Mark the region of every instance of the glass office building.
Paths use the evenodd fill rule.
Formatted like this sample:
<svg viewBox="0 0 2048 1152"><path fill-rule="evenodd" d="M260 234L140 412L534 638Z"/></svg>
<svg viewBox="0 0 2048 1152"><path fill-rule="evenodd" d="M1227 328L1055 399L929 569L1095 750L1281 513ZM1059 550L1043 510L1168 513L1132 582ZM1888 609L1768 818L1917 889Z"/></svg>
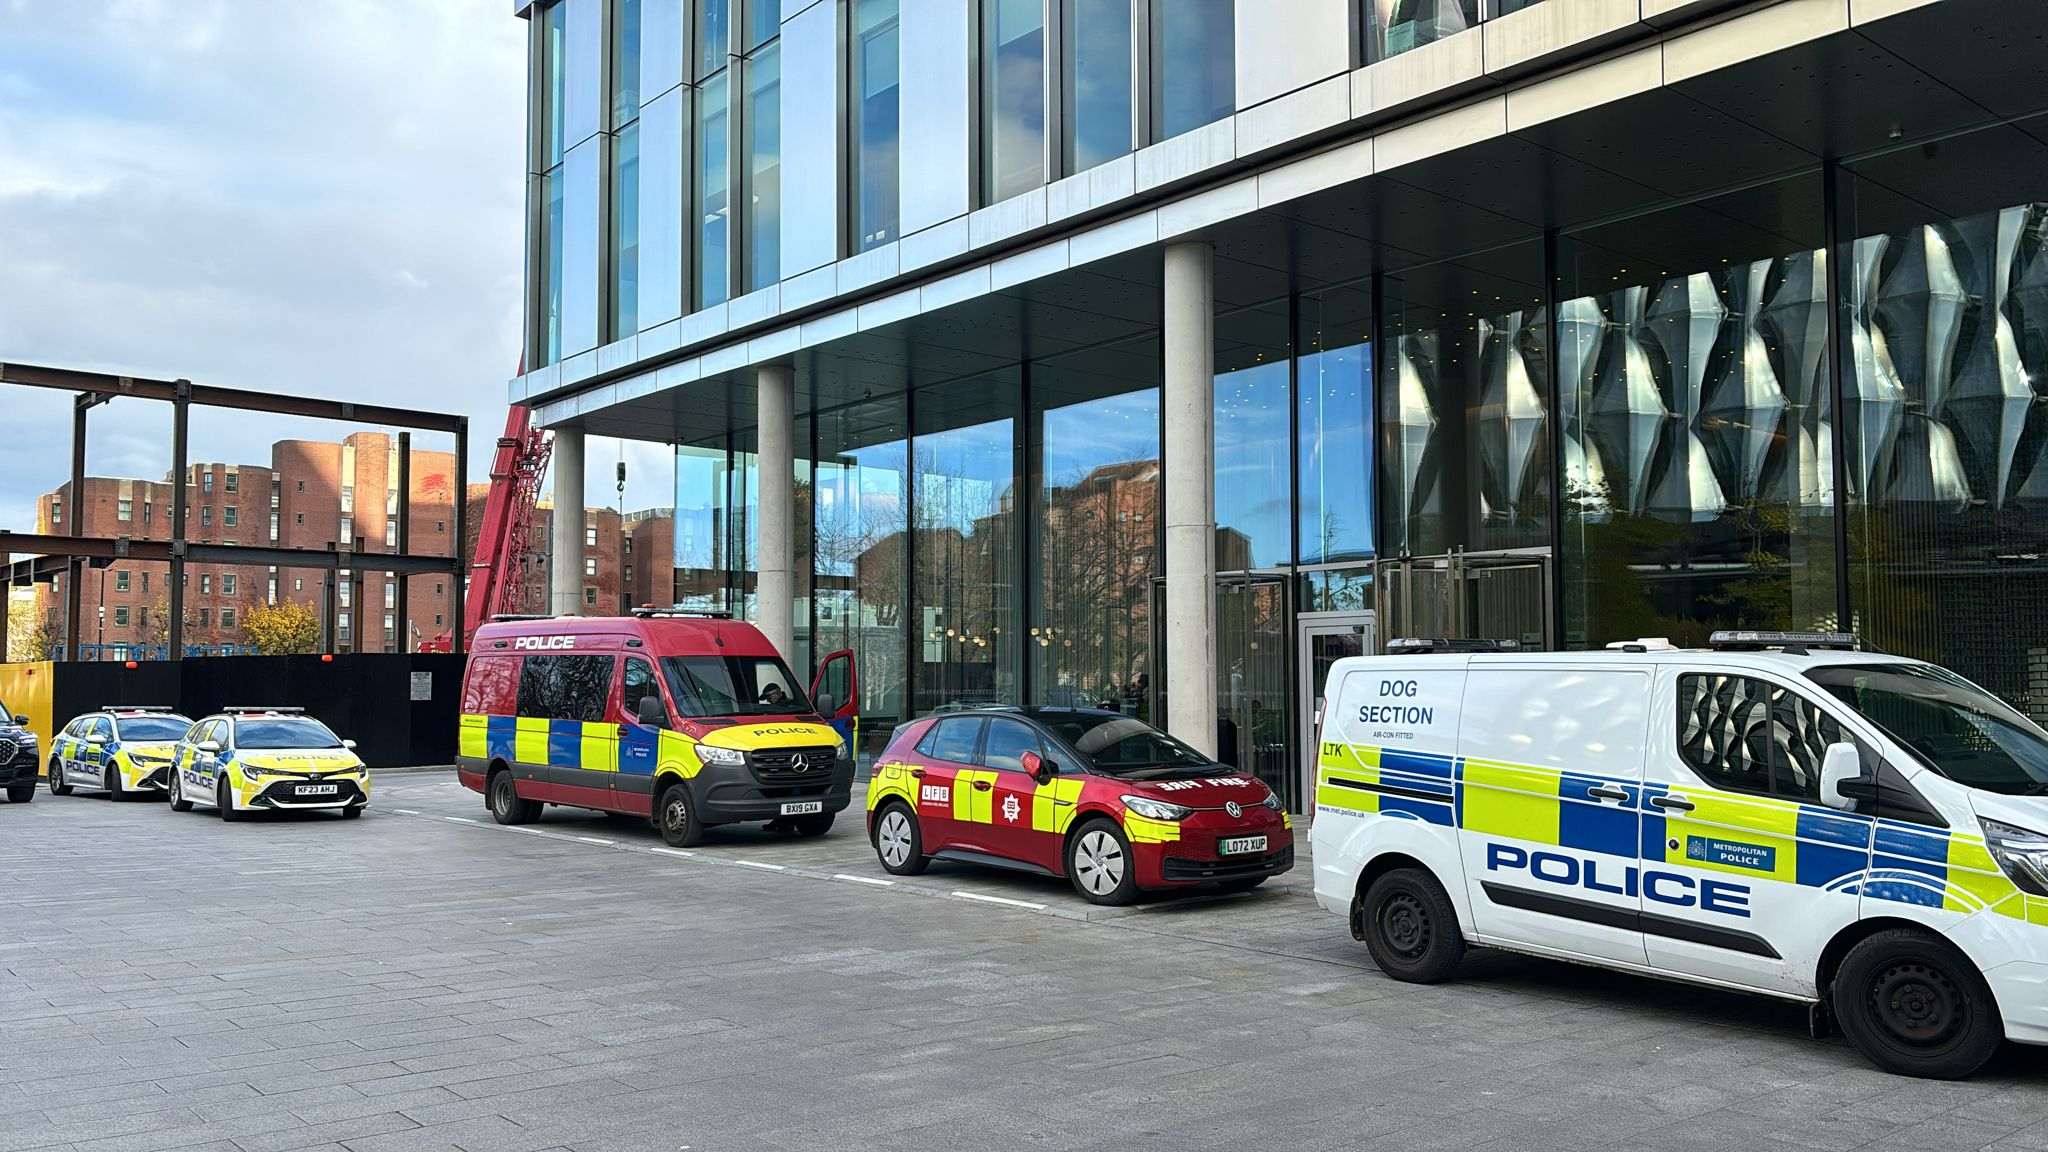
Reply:
<svg viewBox="0 0 2048 1152"><path fill-rule="evenodd" d="M559 0L518 6L532 26L527 370L511 391L559 432L664 441L676 450L676 601L762 619L762 586L789 602L793 664L852 649L869 750L904 718L981 702L1099 704L1154 720L1303 800L1321 669L1401 634L1513 638L1533 648L1583 649L1650 635L1696 644L1716 627L1843 629L1958 669L2037 717L2048 718L2048 95L2037 79L2048 5L2021 0ZM787 391L790 428L762 436L770 389ZM1174 552L1175 527L1206 533L1212 546ZM790 554L763 567L764 527Z"/></svg>

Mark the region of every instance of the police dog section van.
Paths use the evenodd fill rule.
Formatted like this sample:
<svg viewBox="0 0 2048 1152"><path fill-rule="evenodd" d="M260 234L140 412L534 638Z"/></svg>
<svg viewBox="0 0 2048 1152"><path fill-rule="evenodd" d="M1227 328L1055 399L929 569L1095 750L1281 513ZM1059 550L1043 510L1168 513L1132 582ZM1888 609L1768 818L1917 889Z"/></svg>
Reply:
<svg viewBox="0 0 2048 1152"><path fill-rule="evenodd" d="M1682 650L1651 640L1585 653L1514 653L1487 642L1395 641L1386 656L1344 658L1328 674L1313 831L1316 899L1344 916L1388 976L1421 983L1446 979L1469 943L1806 1002L1818 1032L1836 1024L1873 1063L1896 1073L1945 1078L1969 1075L2002 1041L2048 1044L2048 733L1991 694L1937 665L1862 650L1848 635L1718 632L1710 650Z"/></svg>
<svg viewBox="0 0 2048 1152"><path fill-rule="evenodd" d="M503 825L531 822L550 803L649 817L671 846L696 845L709 825L757 820L799 835L823 835L851 799L856 691L851 651L829 654L812 685L815 706L762 632L721 615L643 610L630 617L498 617L477 631L466 670L457 763L461 782L483 794L494 819Z"/></svg>

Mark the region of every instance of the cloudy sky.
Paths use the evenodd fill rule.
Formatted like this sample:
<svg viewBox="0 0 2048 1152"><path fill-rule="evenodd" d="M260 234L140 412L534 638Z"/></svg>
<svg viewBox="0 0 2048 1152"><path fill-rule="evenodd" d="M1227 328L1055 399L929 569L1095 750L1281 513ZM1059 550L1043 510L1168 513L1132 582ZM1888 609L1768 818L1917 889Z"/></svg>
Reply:
<svg viewBox="0 0 2048 1152"><path fill-rule="evenodd" d="M519 353L524 29L501 0L0 0L0 359L469 413L472 418L472 479L484 479ZM33 531L35 497L63 483L68 467L70 395L0 386L0 528ZM93 412L89 473L158 478L169 469L169 407L123 400ZM192 458L260 464L276 438L339 438L343 425L194 410ZM668 504L673 464L658 448L634 446L627 505ZM612 503L618 443L592 441L589 500Z"/></svg>

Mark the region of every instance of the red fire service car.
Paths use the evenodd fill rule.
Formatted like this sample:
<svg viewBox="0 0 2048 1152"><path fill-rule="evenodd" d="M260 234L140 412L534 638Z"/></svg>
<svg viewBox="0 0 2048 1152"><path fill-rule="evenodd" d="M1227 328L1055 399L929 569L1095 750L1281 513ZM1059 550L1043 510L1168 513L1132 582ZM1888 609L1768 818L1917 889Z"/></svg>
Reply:
<svg viewBox="0 0 2048 1152"><path fill-rule="evenodd" d="M1068 878L1082 897L1096 904L1128 904L1143 890L1208 886L1243 891L1293 866L1291 822L1280 799L1258 779L1217 763L1183 743L1133 718L1112 711L1043 707L974 709L920 719L899 728L876 764L868 795L870 837L886 870L897 875L920 874L933 859L969 862Z"/></svg>

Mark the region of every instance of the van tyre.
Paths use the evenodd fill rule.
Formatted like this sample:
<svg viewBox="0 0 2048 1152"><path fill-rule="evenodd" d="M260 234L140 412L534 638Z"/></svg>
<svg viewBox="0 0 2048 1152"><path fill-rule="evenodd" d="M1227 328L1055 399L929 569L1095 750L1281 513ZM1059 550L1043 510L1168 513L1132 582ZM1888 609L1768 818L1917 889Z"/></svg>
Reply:
<svg viewBox="0 0 2048 1152"><path fill-rule="evenodd" d="M1463 957L1465 946L1454 907L1435 877L1420 869L1402 868L1381 875L1367 889L1357 915L1373 962L1389 977L1409 983L1436 983L1448 978Z"/></svg>
<svg viewBox="0 0 2048 1152"><path fill-rule="evenodd" d="M53 757L48 766L47 773L48 785L52 794L58 796L67 796L73 793L73 786L66 781L62 761Z"/></svg>
<svg viewBox="0 0 2048 1152"><path fill-rule="evenodd" d="M873 841L880 861L885 870L894 875L916 875L925 873L932 859L922 852L921 833L916 818L907 805L894 801L883 808L875 820Z"/></svg>
<svg viewBox="0 0 2048 1152"><path fill-rule="evenodd" d="M1832 1007L1842 1031L1866 1058L1891 1073L1934 1079L1958 1079L1972 1074L1991 1058L2004 1039L2001 1018L1991 990L1969 958L1947 942L1925 931L1901 928L1877 932L1852 948L1842 961L1831 985Z"/></svg>
<svg viewBox="0 0 2048 1152"><path fill-rule="evenodd" d="M540 816L541 804L517 795L515 776L510 769L501 769L491 777L487 790L487 805L495 822L501 825L521 825L531 823Z"/></svg>
<svg viewBox="0 0 2048 1152"><path fill-rule="evenodd" d="M795 832L802 837L818 837L827 834L835 822L836 813L824 813L794 819L791 824Z"/></svg>
<svg viewBox="0 0 2048 1152"><path fill-rule="evenodd" d="M1137 899L1138 891L1135 875L1135 861L1127 838L1114 822L1099 818L1086 824L1068 841L1065 861L1067 874L1076 891L1091 903L1108 906L1128 905Z"/></svg>
<svg viewBox="0 0 2048 1152"><path fill-rule="evenodd" d="M182 778L182 774L174 764L169 774L168 788L169 792L169 805L172 811L181 813L191 811L194 803L184 796Z"/></svg>
<svg viewBox="0 0 2048 1152"><path fill-rule="evenodd" d="M702 842L704 828L698 817L688 786L680 781L667 785L658 798L654 814L654 823L666 843L671 847L684 848L696 846Z"/></svg>

